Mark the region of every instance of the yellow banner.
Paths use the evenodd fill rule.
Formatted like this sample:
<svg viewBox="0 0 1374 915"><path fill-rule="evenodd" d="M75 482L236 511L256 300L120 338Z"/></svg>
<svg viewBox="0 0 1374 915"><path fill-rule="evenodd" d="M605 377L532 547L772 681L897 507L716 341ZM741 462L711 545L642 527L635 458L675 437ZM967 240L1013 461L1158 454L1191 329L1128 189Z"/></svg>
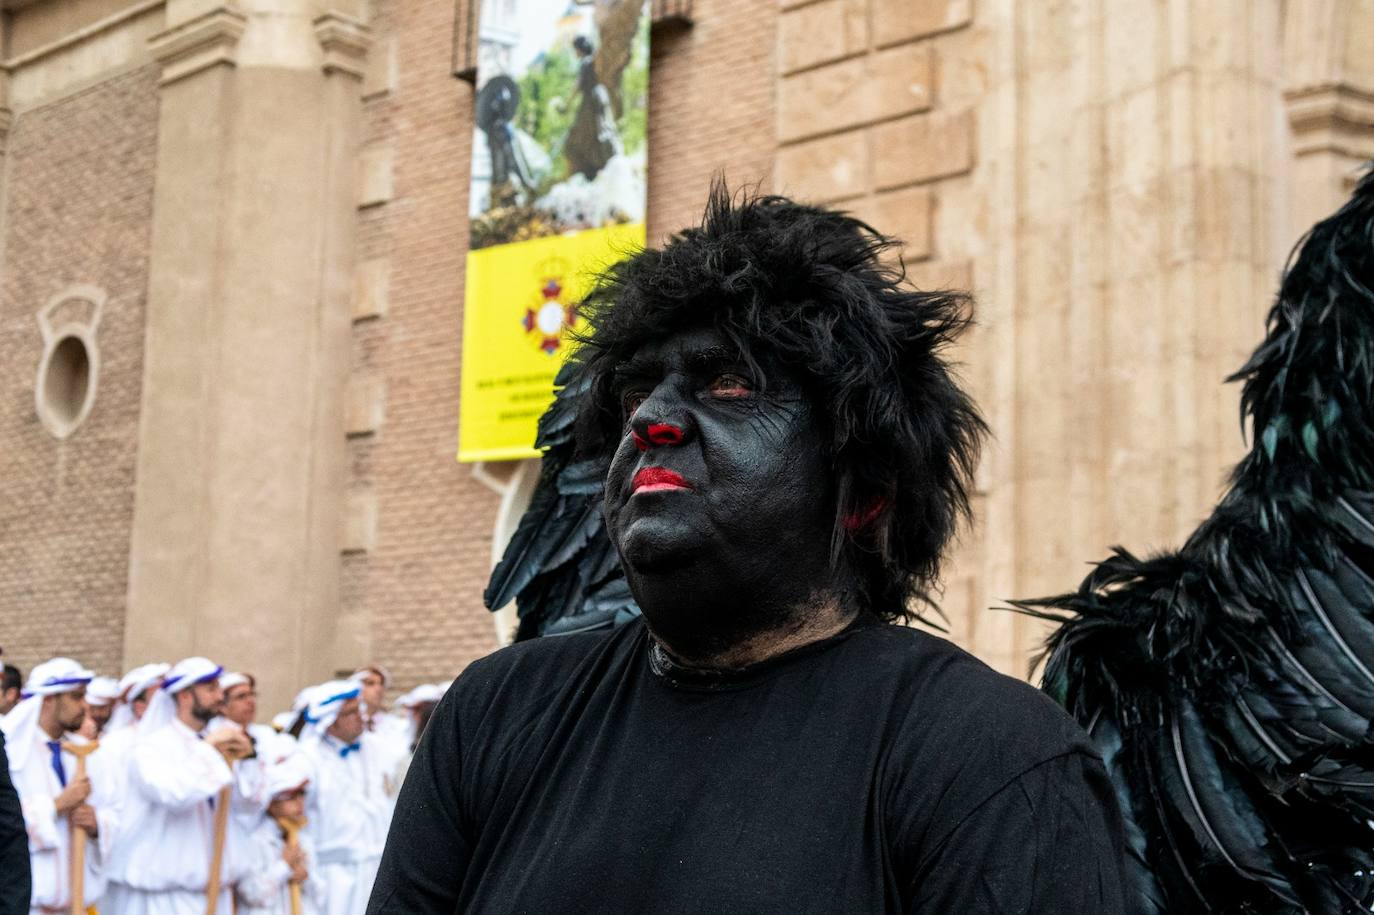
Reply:
<svg viewBox="0 0 1374 915"><path fill-rule="evenodd" d="M629 223L584 230L574 234L544 237L469 251L467 261L462 348L462 371L458 460L468 462L538 457L534 442L538 418L552 402L554 377L573 346L569 331L584 327L575 307L602 268L644 247L644 223Z"/></svg>

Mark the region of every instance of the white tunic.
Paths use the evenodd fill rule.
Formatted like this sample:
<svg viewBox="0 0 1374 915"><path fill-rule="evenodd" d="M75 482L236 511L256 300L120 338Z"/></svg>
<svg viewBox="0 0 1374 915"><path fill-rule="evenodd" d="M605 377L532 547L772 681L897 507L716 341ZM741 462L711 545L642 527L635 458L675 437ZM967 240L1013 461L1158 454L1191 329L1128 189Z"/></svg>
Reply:
<svg viewBox="0 0 1374 915"><path fill-rule="evenodd" d="M264 817L248 837L246 853L247 873L236 884L236 915L291 915L289 879L291 870L283 858L284 839L278 826L270 817ZM301 915L317 915L323 910L323 887L315 872L315 853L309 836L303 833L298 838L306 857L307 880L301 886Z"/></svg>
<svg viewBox="0 0 1374 915"><path fill-rule="evenodd" d="M254 742L256 756L238 761L233 765L235 784L233 814L241 820L240 826L248 833L254 829L270 803L271 798L266 796L266 767L294 750L294 739L279 734L269 727L251 722L245 730ZM239 727L227 719L221 717L211 720L205 732L209 734L227 727Z"/></svg>
<svg viewBox="0 0 1374 915"><path fill-rule="evenodd" d="M108 893L100 915L203 915L213 843L214 803L220 790L233 782L232 770L221 754L177 719L150 734L140 734L127 754L127 797L122 809L119 842L111 857ZM230 816L221 873L220 915L232 915L231 885L242 874L244 836L236 826L237 817Z"/></svg>
<svg viewBox="0 0 1374 915"><path fill-rule="evenodd" d="M324 915L364 915L388 829L396 795L388 779L392 758L370 733L362 734L359 749L344 756L342 743L329 736L302 741L302 749L311 759L316 778L307 796L307 831L316 850L317 870L324 891Z"/></svg>
<svg viewBox="0 0 1374 915"><path fill-rule="evenodd" d="M99 748L88 758L93 761L99 760L104 778L107 782L110 793L121 801L128 796L128 760L137 732L136 726L129 726L110 733L103 734L99 741Z"/></svg>
<svg viewBox="0 0 1374 915"><path fill-rule="evenodd" d="M379 714L373 717L369 732L379 737L383 737L398 744L407 750L414 737L414 724L409 714L394 711L389 713Z"/></svg>
<svg viewBox="0 0 1374 915"><path fill-rule="evenodd" d="M34 736L35 744L21 768L11 766L10 774L20 799L28 835L32 878L31 912L46 909L71 909L71 850L72 830L67 816L56 814L55 799L63 789L54 769L47 735L39 729ZM105 862L109 855L118 826L118 812L110 774L101 767L98 750L87 758L87 773L93 788L86 802L96 810L99 836L86 841L83 895L86 907L97 904L105 889ZM64 752L60 759L69 785L77 771L76 758ZM66 734L61 740L75 744L89 743L77 734Z"/></svg>

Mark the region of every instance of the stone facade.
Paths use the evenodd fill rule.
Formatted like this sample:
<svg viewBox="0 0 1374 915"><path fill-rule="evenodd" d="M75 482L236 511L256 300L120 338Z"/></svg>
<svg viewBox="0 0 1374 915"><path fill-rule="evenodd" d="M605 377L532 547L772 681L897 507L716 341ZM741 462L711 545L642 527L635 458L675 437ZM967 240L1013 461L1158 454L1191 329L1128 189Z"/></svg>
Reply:
<svg viewBox="0 0 1374 915"><path fill-rule="evenodd" d="M0 128L7 128L0 227L0 418L8 448L0 469L0 643L21 666L63 651L110 672L153 657L202 652L259 674L268 707L283 704L299 684L375 660L391 666L400 686L450 676L495 646L508 621L481 608L481 586L530 491L533 464L458 465L455 452L472 85L455 77L454 31L474 0L29 0L3 3ZM1284 254L1303 228L1347 193L1355 164L1374 153L1374 1L1108 0L693 0L690 24L654 28L651 77L649 234L652 241L696 219L712 175L849 209L902 240L900 255L914 283L974 290L980 324L957 355L994 431L975 492L976 521L951 562L943 601L953 637L1001 669L1024 674L1042 629L993 607L1006 598L1069 588L1114 541L1145 548L1178 541L1210 507L1242 445L1235 423L1236 392L1220 384L1256 341ZM58 440L35 409L35 379L44 344L35 315L55 296L82 284L102 290L96 396L89 417ZM54 306L61 321L86 321L76 300Z"/></svg>

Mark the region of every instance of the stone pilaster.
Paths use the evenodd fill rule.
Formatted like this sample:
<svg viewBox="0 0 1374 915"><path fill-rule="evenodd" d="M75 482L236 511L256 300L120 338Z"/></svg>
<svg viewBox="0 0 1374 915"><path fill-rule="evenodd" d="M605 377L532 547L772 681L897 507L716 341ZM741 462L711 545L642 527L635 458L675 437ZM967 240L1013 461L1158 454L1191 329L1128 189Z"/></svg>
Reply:
<svg viewBox="0 0 1374 915"><path fill-rule="evenodd" d="M967 197L943 196L933 241L937 250L957 243L976 265L981 325L964 359L994 433L979 479L982 535L974 599L965 644L1004 671L1023 675L1046 630L1032 619L987 610L1010 597L1067 591L1117 542L1142 550L1179 543L1216 504L1227 469L1245 450L1236 422L1236 390L1221 383L1261 337L1283 250L1276 188L1280 174L1279 5L1203 0L1100 0L1054 5L990 0L977 4L974 29L988 57L975 79L942 81L952 91L986 74L986 92L978 105L974 184Z"/></svg>
<svg viewBox="0 0 1374 915"><path fill-rule="evenodd" d="M199 653L256 673L268 707L284 704L299 683L328 676L342 662L331 623L338 604L340 550L345 522L343 458L353 255L354 178L366 29L348 10L323 9L317 0L172 0L165 29L151 41L163 69L143 395L125 650L129 662Z"/></svg>
<svg viewBox="0 0 1374 915"><path fill-rule="evenodd" d="M1295 236L1339 206L1349 195L1361 169L1374 155L1374 55L1369 51L1374 38L1374 3L1369 0L1312 0L1307 4L1287 5L1284 27L1284 95L1290 138L1292 188L1289 199L1289 232Z"/></svg>

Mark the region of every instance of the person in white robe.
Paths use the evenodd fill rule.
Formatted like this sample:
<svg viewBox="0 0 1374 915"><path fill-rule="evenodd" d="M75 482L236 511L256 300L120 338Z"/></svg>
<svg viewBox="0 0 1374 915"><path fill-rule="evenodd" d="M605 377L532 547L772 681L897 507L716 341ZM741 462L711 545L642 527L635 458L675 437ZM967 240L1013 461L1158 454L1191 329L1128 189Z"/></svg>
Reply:
<svg viewBox="0 0 1374 915"><path fill-rule="evenodd" d="M308 832L316 849L317 871L324 889L324 915L364 915L396 800L387 783L389 759L375 735L366 732L359 699L362 687L353 681L333 681L315 688L306 711L306 724L301 737L301 748L313 764L315 779L307 800Z"/></svg>
<svg viewBox="0 0 1374 915"><path fill-rule="evenodd" d="M409 756L412 732L409 715L404 713L397 715L387 710L385 703L386 690L394 684L388 669L374 663L362 667L349 677L361 687L360 704L366 733L370 735L377 764L386 772L387 791L394 797L398 793L400 784L398 773L403 776Z"/></svg>
<svg viewBox="0 0 1374 915"><path fill-rule="evenodd" d="M109 722L103 730L97 749L90 759L99 761L111 794L120 804L128 795L128 758L136 733L136 728L145 711L148 700L160 684L170 665L164 662L137 667L124 676L117 685L119 700ZM111 840L113 847L121 845L119 835L112 835ZM123 829L124 821L121 817L116 824Z"/></svg>
<svg viewBox="0 0 1374 915"><path fill-rule="evenodd" d="M223 669L202 656L181 660L168 671L140 721L127 762L127 795L122 812L123 827L111 862L107 900L100 915L203 915L206 911L214 844L215 811L223 789L234 784L230 760L247 755L252 747L242 730L228 727L207 736L205 727L220 711L223 695L218 681ZM238 817L229 816L221 867L216 915L232 915L232 885L243 874L243 838L237 827Z"/></svg>
<svg viewBox="0 0 1374 915"><path fill-rule="evenodd" d="M415 749L427 726L435 707L446 691L448 684L431 683L418 686L399 697L396 704L407 716L407 733L406 752L397 759L392 767L389 783L399 786L403 783L413 757Z"/></svg>
<svg viewBox="0 0 1374 915"><path fill-rule="evenodd" d="M405 721L388 713L385 702L386 690L391 687L393 681L388 669L376 664L369 664L351 674L350 680L358 683L361 689L360 698L362 712L366 731L384 736L402 737Z"/></svg>
<svg viewBox="0 0 1374 915"><path fill-rule="evenodd" d="M86 833L83 874L82 908L98 904L105 889L105 866L117 828L118 806L109 789L110 784L93 752L87 760L86 775L78 778L78 761L64 746L89 744L78 732L85 718L84 693L94 674L72 659L56 657L32 669L20 703L0 721L6 736L10 775L19 796L28 836L32 877L31 913L69 911L72 906L72 844L76 829Z"/></svg>
<svg viewBox="0 0 1374 915"><path fill-rule="evenodd" d="M258 749L259 756L268 761L287 755L296 749L293 741L283 742L281 734L271 726L256 722L257 706L256 680L251 673L236 672L225 674L220 681L225 697L223 715L210 725L213 731L227 723L242 727Z"/></svg>
<svg viewBox="0 0 1374 915"><path fill-rule="evenodd" d="M434 683L420 684L407 695L403 707L407 713L407 742L409 751L413 753L415 747L427 726L434 709L445 694L448 684Z"/></svg>
<svg viewBox="0 0 1374 915"><path fill-rule="evenodd" d="M86 687L84 702L86 716L80 731L83 737L92 740L98 740L109 722L118 700L118 683L111 677L95 676Z"/></svg>
<svg viewBox="0 0 1374 915"><path fill-rule="evenodd" d="M298 833L298 846L293 849L287 844L279 821L287 820L303 826L305 819L305 798L313 772L305 753L296 750L267 766L266 785L271 798L268 808L251 830L247 844L247 874L236 883L237 915L319 915L324 903L322 882L312 871L315 857L312 840L307 832ZM291 887L294 883L300 887L301 904L300 913L293 913L291 907Z"/></svg>
<svg viewBox="0 0 1374 915"><path fill-rule="evenodd" d="M171 665L164 662L141 665L127 672L118 683L118 701L104 732L107 738L126 729L132 728L143 716L153 694L160 685Z"/></svg>
<svg viewBox="0 0 1374 915"><path fill-rule="evenodd" d="M270 800L266 792L265 769L268 764L284 757L295 749L294 741L282 737L270 727L255 723L257 707L256 680L250 673L234 672L224 674L219 681L224 693L223 713L211 721L207 728L207 733L213 733L225 728L237 728L244 732L252 745L252 755L238 761L234 768L236 781L235 813L245 817L255 825Z"/></svg>

